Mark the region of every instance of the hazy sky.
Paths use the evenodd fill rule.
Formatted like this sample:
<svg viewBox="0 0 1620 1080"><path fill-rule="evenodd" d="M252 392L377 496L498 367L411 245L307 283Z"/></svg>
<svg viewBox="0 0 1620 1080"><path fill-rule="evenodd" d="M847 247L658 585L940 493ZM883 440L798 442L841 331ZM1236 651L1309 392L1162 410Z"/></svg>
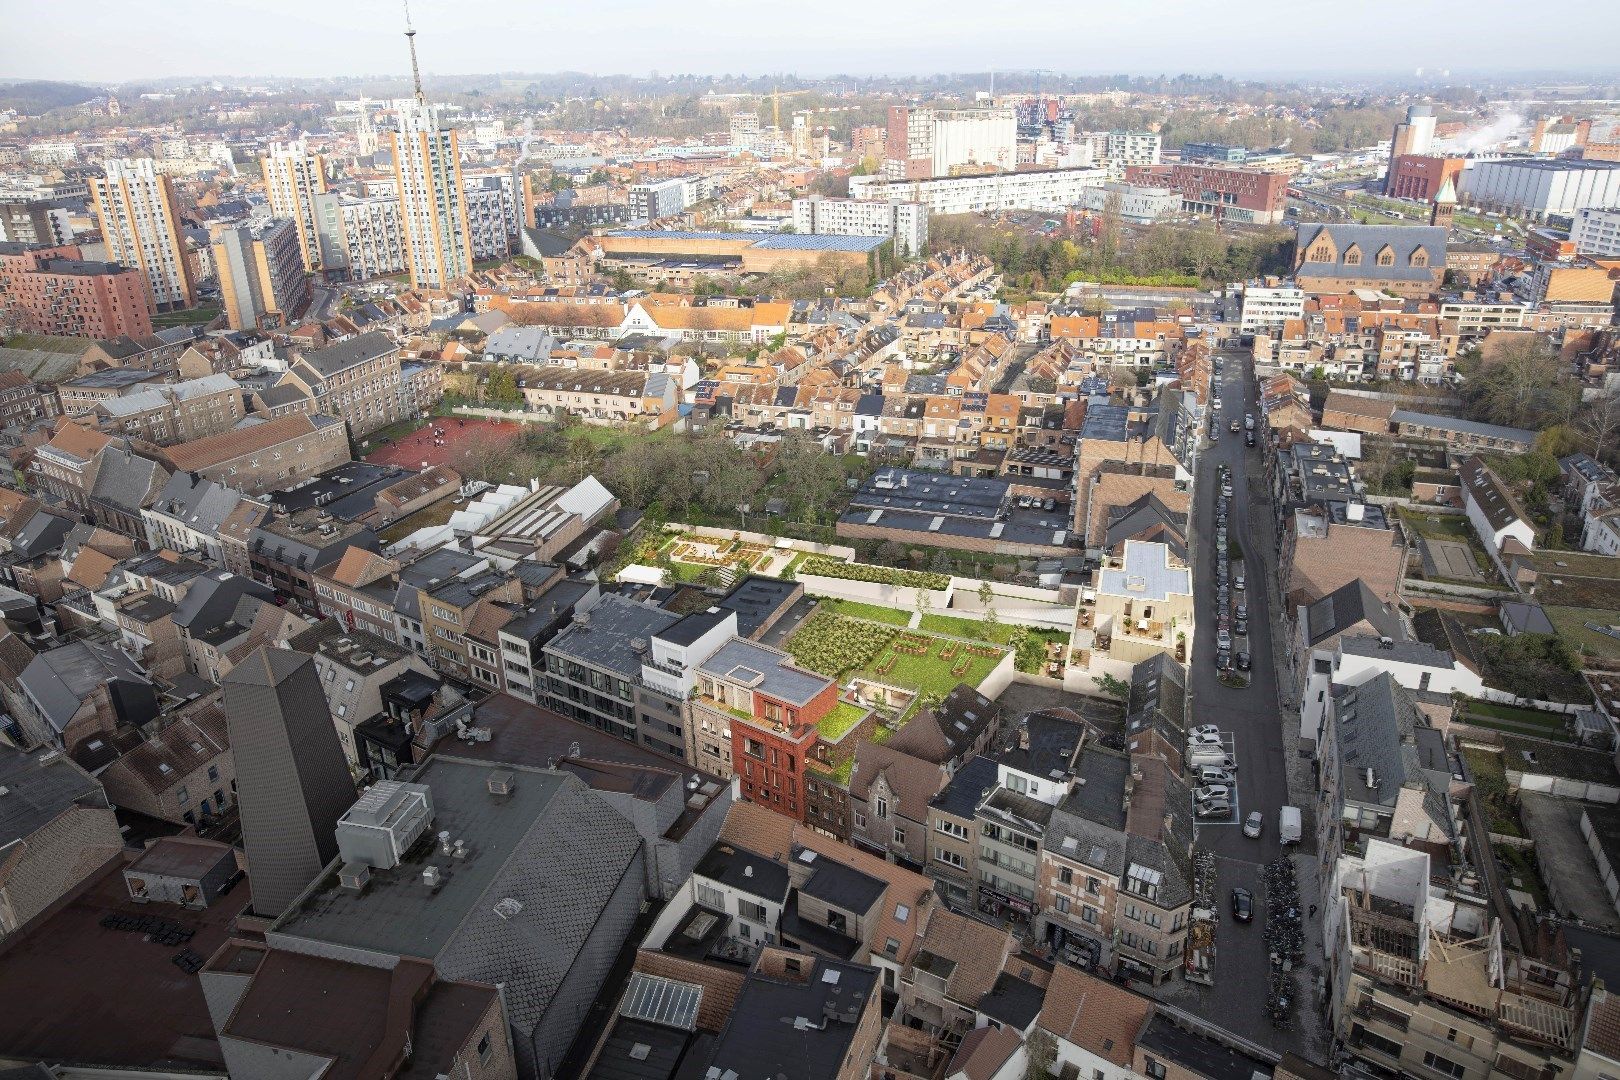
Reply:
<svg viewBox="0 0 1620 1080"><path fill-rule="evenodd" d="M1608 71L1618 68L1615 0L1153 0L753 0L542 2L528 0L415 0L412 7L424 73L579 70L595 73L917 73L1044 68L1075 73L1406 74L1418 67L1463 71ZM0 76L115 82L159 75L304 76L402 74L409 70L398 0L0 0Z"/></svg>

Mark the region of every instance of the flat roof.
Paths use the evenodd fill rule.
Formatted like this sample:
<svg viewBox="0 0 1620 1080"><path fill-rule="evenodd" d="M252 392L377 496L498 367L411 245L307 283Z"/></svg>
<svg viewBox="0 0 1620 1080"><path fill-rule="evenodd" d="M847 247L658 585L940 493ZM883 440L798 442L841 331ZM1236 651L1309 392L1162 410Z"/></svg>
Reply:
<svg viewBox="0 0 1620 1080"><path fill-rule="evenodd" d="M223 1059L198 979L171 961L186 950L205 960L229 938L237 915L247 907L251 895L246 881L201 911L160 903L138 903L130 899L121 859L100 871L82 891L34 926L7 939L0 953L0 1046L8 1057L99 1066L223 1070ZM140 932L101 925L110 913L161 919L193 934L184 944L163 947Z"/></svg>

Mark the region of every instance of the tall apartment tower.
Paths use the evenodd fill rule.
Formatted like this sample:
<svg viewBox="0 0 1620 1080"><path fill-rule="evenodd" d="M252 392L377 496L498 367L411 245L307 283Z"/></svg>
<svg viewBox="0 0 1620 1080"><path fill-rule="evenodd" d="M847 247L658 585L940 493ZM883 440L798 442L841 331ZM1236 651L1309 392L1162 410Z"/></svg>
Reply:
<svg viewBox="0 0 1620 1080"><path fill-rule="evenodd" d="M437 108L417 102L400 108L398 128L393 134L393 153L405 236L408 265L414 288L445 289L473 270L471 232L460 166L458 132L442 123Z"/></svg>
<svg viewBox="0 0 1620 1080"><path fill-rule="evenodd" d="M338 853L334 826L357 796L311 655L261 646L226 676L223 685L228 731L235 759L240 816L255 914L272 918L282 913Z"/></svg>
<svg viewBox="0 0 1620 1080"><path fill-rule="evenodd" d="M154 308L162 311L193 306L196 296L181 237L178 204L170 178L157 172L153 160L149 159L116 159L105 162L105 176L88 182L109 259L142 270Z"/></svg>
<svg viewBox="0 0 1620 1080"><path fill-rule="evenodd" d="M308 305L309 289L296 221L279 217L218 229L212 241L212 254L228 324L233 329L271 329L286 325L302 314Z"/></svg>
<svg viewBox="0 0 1620 1080"><path fill-rule="evenodd" d="M269 155L260 158L261 169L270 207L275 216L292 220L298 229L298 237L305 270L311 272L320 269L320 252L315 211L315 196L326 191L325 161L321 155L309 155L302 141L293 144L272 143Z"/></svg>

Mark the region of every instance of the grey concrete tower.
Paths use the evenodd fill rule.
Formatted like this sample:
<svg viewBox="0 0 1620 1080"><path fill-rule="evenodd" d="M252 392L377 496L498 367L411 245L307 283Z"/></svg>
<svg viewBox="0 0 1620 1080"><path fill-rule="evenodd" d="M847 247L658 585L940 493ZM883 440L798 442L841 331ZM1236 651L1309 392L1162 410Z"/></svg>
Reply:
<svg viewBox="0 0 1620 1080"><path fill-rule="evenodd" d="M254 913L268 918L281 914L337 854L335 824L356 799L356 792L311 655L262 646L231 670L222 681L228 728L235 765L242 827Z"/></svg>

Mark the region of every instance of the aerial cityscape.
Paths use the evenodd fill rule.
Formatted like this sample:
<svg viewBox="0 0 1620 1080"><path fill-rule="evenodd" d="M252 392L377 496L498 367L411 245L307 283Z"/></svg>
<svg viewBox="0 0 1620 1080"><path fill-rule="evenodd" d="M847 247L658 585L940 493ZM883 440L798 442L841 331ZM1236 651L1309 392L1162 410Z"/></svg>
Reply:
<svg viewBox="0 0 1620 1080"><path fill-rule="evenodd" d="M1105 10L823 3L782 24L771 9L561 9L442 0L131 5L0 3L0 668L0 1080L1612 1080L1620 1075L1620 26L1605 5L1239 3L1217 11L1157 0Z"/></svg>

